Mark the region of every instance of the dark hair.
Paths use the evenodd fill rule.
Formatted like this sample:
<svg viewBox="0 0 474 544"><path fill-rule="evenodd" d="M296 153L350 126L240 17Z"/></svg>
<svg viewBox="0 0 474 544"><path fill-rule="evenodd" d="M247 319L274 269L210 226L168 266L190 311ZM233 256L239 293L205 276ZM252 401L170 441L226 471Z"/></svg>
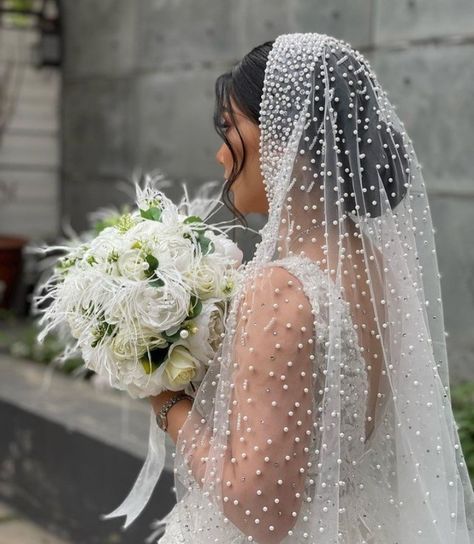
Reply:
<svg viewBox="0 0 474 544"><path fill-rule="evenodd" d="M234 114L230 100L231 97L243 114L259 125L260 105L264 83L265 69L269 53L274 42L268 41L255 47L228 71L220 75L215 82L215 105L213 121L216 132L224 141L230 150L233 160L233 167L228 179L224 185L222 193L222 199L224 203L238 218L243 224L247 224L245 218L232 202L229 196L230 188L243 169L246 156L245 146L241 134L236 125ZM227 137L221 119L224 111L228 111L230 117L237 129L241 142L243 154L240 164L238 164L238 158Z"/></svg>
<svg viewBox="0 0 474 544"><path fill-rule="evenodd" d="M332 67L335 78L334 87L343 98L334 107L338 119L345 119L338 131L342 136L339 146L341 148L342 174L351 195L344 199L343 212L354 212L361 217L368 214L373 218L382 215L382 195L373 182L379 176L384 186L391 208L395 208L407 193L407 186L409 179L409 163L407 151L402 135L394 127L390 127L379 117L377 108L373 107L377 102L370 73L363 72L359 75L366 87L367 91L364 98L367 114L370 118L367 133L374 140L370 146L363 140L356 144L353 135L357 127L357 119L348 120L349 105L346 101L351 91L343 74L350 63L358 69L365 60L356 53L354 54L340 48L333 48L327 62ZM214 114L214 125L217 132L229 148L233 159L232 171L222 191L222 200L229 209L234 212L243 224L247 224L245 218L234 205L229 198L230 187L243 169L246 155L243 139L236 125L230 99L231 97L242 112L251 120L259 124L261 98L263 91L265 71L268 55L273 45L274 41L267 41L253 49L228 71L217 78L215 85L216 100ZM227 110L241 140L243 154L241 165L237 165L237 156L226 135L221 120L223 110ZM351 177L346 172L353 171L357 173L359 169L352 163L364 154L366 159L361 161L366 171L354 188ZM320 93L319 99L324 102L324 86L316 86ZM337 193L330 192L329 197L337 198ZM310 139L313 140L318 134L312 134ZM356 202L361 210L356 212ZM377 124L382 130L374 130ZM349 149L355 144L358 149ZM382 165L380 172L376 169Z"/></svg>
<svg viewBox="0 0 474 544"><path fill-rule="evenodd" d="M381 216L387 203L392 210L405 198L410 178L410 164L408 150L403 136L404 132L391 123L385 122L380 111L381 98L383 91L366 60L358 51L339 46L333 47L326 62L331 75L331 87L338 99L331 104L334 112L338 138L334 141L330 130L328 132L328 147L337 143L340 152L337 159L342 162L339 170L334 163L326 166L329 170L338 171L347 189L348 196L344 198L341 210L346 213L352 212L357 216L375 218ZM315 86L318 101L324 103L325 85ZM340 192L328 190L329 204L335 204ZM346 73L352 72L357 74L357 86L351 86L351 82ZM350 99L355 104L354 109L350 108ZM310 139L316 138L316 134L309 134ZM364 115L359 110L359 106L363 106ZM362 119L365 119L364 125L359 128ZM380 190L378 178L382 186Z"/></svg>

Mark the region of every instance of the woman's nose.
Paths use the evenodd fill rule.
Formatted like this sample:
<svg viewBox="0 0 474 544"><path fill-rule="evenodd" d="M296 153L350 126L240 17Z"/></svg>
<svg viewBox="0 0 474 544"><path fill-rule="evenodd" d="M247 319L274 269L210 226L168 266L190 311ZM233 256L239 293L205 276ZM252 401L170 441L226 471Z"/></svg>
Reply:
<svg viewBox="0 0 474 544"><path fill-rule="evenodd" d="M216 153L216 156L215 156L217 163L218 163L224 166L223 149L223 145L221 145L221 146Z"/></svg>

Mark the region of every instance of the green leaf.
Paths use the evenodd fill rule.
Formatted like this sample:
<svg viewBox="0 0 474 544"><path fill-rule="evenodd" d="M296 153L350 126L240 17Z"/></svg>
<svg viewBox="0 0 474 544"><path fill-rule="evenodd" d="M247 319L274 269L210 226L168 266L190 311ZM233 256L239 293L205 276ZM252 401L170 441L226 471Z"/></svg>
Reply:
<svg viewBox="0 0 474 544"><path fill-rule="evenodd" d="M199 236L203 235L203 234L209 227L204 222L201 217L197 216L188 216L183 222L183 224L187 224L191 225L193 231Z"/></svg>
<svg viewBox="0 0 474 544"><path fill-rule="evenodd" d="M101 322L93 333L95 339L90 346L94 348L102 341L105 336L109 336L114 333L116 328L116 324L111 324L105 321Z"/></svg>
<svg viewBox="0 0 474 544"><path fill-rule="evenodd" d="M213 241L210 239L201 234L198 239L198 243L201 249L203 255L206 255L211 253L214 252L215 248Z"/></svg>
<svg viewBox="0 0 474 544"><path fill-rule="evenodd" d="M196 222L201 223L203 223L203 221L201 217L193 215L186 218L183 222L183 223L187 224Z"/></svg>
<svg viewBox="0 0 474 544"><path fill-rule="evenodd" d="M165 360L167 356L168 352L168 347L164 348L157 348L145 354L140 360L140 361L144 368L146 373L149 374L153 373Z"/></svg>
<svg viewBox="0 0 474 544"><path fill-rule="evenodd" d="M166 283L160 278L154 278L149 281L149 284L154 287L160 287L164 285Z"/></svg>
<svg viewBox="0 0 474 544"><path fill-rule="evenodd" d="M161 219L162 210L159 208L155 207L151 207L147 210L140 210L140 214L143 218L151 220L160 221Z"/></svg>
<svg viewBox="0 0 474 544"><path fill-rule="evenodd" d="M198 297L192 296L191 299L188 314L188 319L192 319L196 317L201 313L202 309L202 303L200 299Z"/></svg>
<svg viewBox="0 0 474 544"><path fill-rule="evenodd" d="M147 270L145 271L145 275L149 278L153 276L155 272L158 267L159 263L158 259L151 254L146 254L145 259L149 266Z"/></svg>
<svg viewBox="0 0 474 544"><path fill-rule="evenodd" d="M172 335L167 335L165 331L161 333L164 338L169 342L171 343L175 342L181 338L180 335L180 330L177 331L177 332Z"/></svg>

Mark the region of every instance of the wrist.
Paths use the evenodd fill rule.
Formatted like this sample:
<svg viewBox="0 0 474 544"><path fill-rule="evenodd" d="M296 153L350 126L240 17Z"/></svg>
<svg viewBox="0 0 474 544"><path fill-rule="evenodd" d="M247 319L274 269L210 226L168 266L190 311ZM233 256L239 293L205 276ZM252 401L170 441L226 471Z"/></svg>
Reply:
<svg viewBox="0 0 474 544"><path fill-rule="evenodd" d="M172 408L178 404L186 400L193 401L192 397L183 391L178 391L167 400L162 406L160 410L156 415L156 420L158 425L163 431L167 431L169 423L168 416Z"/></svg>
<svg viewBox="0 0 474 544"><path fill-rule="evenodd" d="M175 391L169 390L165 390L157 395L149 397L151 403L156 414L158 414L164 404L171 398L180 393L184 393L184 390Z"/></svg>
<svg viewBox="0 0 474 544"><path fill-rule="evenodd" d="M183 425L189 414L192 409L193 403L190 399L182 399L171 407L168 411L167 416L167 431L170 436L175 444L176 444L179 433Z"/></svg>

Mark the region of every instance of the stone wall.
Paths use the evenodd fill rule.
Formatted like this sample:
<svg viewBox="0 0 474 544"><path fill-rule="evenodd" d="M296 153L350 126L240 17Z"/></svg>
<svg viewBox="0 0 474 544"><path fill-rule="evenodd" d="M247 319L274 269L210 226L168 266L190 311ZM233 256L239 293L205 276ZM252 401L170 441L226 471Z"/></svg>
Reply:
<svg viewBox="0 0 474 544"><path fill-rule="evenodd" d="M72 217L74 225L84 225L86 211L123 199L114 188L115 180L129 178L137 165L146 171L158 167L173 178L196 184L209 179L222 179L222 168L214 160L220 142L212 127L214 79L256 45L285 32L323 32L348 41L367 55L413 140L425 173L437 236L452 379L474 378L474 325L474 245L474 176L470 158L474 145L474 111L472 89L474 78L474 3L470 0L251 0L227 2L220 0L143 0L137 3L124 0L65 2L65 56L62 115L63 141L62 157L63 175L62 195L63 211ZM264 218L249 216L250 224L257 229ZM247 257L254 240L244 242Z"/></svg>

